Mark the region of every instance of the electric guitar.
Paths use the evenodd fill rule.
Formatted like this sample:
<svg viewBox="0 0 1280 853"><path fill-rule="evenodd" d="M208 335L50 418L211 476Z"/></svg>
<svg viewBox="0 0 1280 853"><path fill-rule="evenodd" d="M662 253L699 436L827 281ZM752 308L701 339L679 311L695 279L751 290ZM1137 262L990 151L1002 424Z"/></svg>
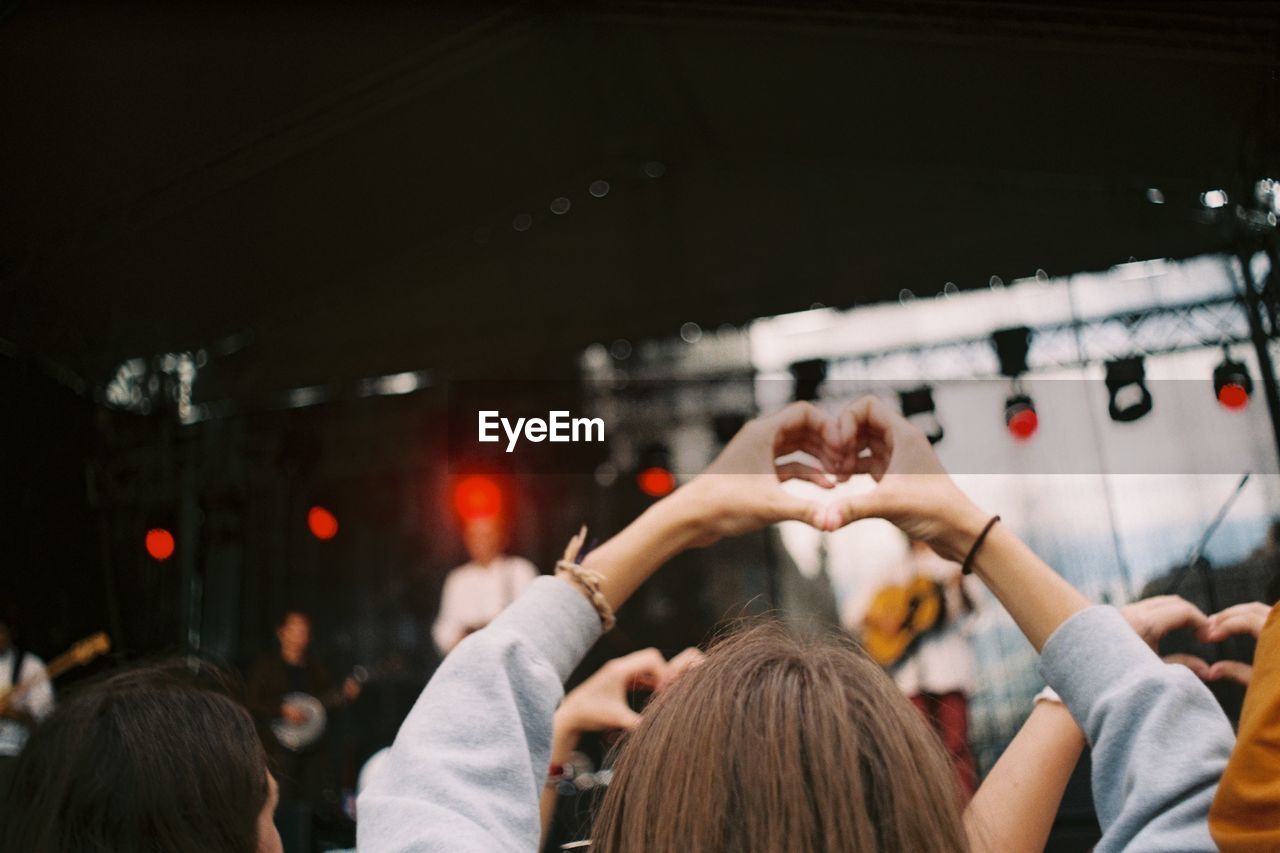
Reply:
<svg viewBox="0 0 1280 853"><path fill-rule="evenodd" d="M903 585L888 585L880 589L873 598L869 607L862 631L863 645L872 658L883 667L890 667L899 662L919 639L937 626L943 612L944 602L942 588L939 583L921 576L917 576Z"/></svg>
<svg viewBox="0 0 1280 853"><path fill-rule="evenodd" d="M25 693L39 683L41 679L53 680L69 670L86 664L111 650L110 638L104 633L98 632L76 643L66 652L46 664L44 673L31 676L14 685L0 688L0 709L7 709Z"/></svg>
<svg viewBox="0 0 1280 853"><path fill-rule="evenodd" d="M270 725L272 733L281 746L293 752L304 750L318 742L326 730L329 712L351 703L354 699L348 699L338 687L319 697L300 691L288 692L282 699L282 705L292 708L301 715L301 719L295 722L281 717L273 719ZM362 686L371 680L401 669L403 665L399 659L392 659L370 670L362 666L355 666L347 676Z"/></svg>

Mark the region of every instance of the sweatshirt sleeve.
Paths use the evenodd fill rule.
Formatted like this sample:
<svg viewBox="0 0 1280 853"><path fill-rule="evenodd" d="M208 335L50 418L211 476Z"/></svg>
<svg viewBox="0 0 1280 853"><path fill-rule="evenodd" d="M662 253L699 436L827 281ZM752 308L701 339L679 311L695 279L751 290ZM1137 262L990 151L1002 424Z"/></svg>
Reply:
<svg viewBox="0 0 1280 853"><path fill-rule="evenodd" d="M1095 606L1076 614L1056 630L1043 649L1040 667L1047 682L1057 691L1086 734L1093 751L1093 791L1103 837L1095 849L1098 853L1110 851L1214 851L1207 824L1208 812L1234 740L1231 727L1209 690L1186 667L1163 663L1132 630L1121 614L1113 607Z"/></svg>
<svg viewBox="0 0 1280 853"><path fill-rule="evenodd" d="M1224 853L1280 849L1280 822L1275 817L1280 814L1280 603L1271 610L1255 651L1253 676L1246 695L1240 721L1238 741L1223 776L1210 813L1210 828L1214 839Z"/></svg>
<svg viewBox="0 0 1280 853"><path fill-rule="evenodd" d="M539 803L549 764L553 714L563 696L563 683L601 633L599 616L583 595L563 581L543 576L487 627L464 639L440 666L401 728L382 769L358 801L358 847L364 853L391 851L536 851L540 837Z"/></svg>

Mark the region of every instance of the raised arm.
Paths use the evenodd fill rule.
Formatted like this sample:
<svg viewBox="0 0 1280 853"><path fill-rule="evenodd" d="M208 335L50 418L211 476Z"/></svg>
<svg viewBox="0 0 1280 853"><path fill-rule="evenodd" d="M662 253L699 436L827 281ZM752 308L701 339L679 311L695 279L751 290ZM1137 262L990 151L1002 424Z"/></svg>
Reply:
<svg viewBox="0 0 1280 853"><path fill-rule="evenodd" d="M1044 850L1066 786L1086 744L1084 734L1060 702L1040 701L984 780L965 810L964 822L973 853L1021 850Z"/></svg>
<svg viewBox="0 0 1280 853"><path fill-rule="evenodd" d="M1086 733L1094 752L1094 791L1104 835L1096 850L1143 849L1214 850L1206 828L1207 812L1233 740L1230 726L1205 686L1185 667L1163 663L1114 608L1095 607L1025 546L1007 526L997 523L973 556L972 568L996 595L1037 650L1042 651L1041 670ZM870 517L886 518L948 559L964 561L991 517L972 503L945 472L923 434L880 400L868 397L857 402L830 426L835 441L851 448L844 473L868 473L879 482L872 492L848 498L828 510L835 516L819 520L824 525Z"/></svg>
<svg viewBox="0 0 1280 853"><path fill-rule="evenodd" d="M539 802L551 756L553 715L563 695L563 683L601 632L600 616L573 580L539 577L520 598L486 628L463 640L443 662L403 725L388 755L386 768L360 797L358 831L361 851L459 851L536 850L541 832ZM799 449L809 451L826 465L834 465L837 453L822 442L823 419L811 405L796 404L773 416L751 422L740 431L706 472L650 508L626 529L587 556L581 565L601 576L600 588L610 606L617 610L660 565L684 549L787 519L815 522L819 507L782 490L780 481L798 476L830 487L823 473L794 462L778 466L776 460Z"/></svg>

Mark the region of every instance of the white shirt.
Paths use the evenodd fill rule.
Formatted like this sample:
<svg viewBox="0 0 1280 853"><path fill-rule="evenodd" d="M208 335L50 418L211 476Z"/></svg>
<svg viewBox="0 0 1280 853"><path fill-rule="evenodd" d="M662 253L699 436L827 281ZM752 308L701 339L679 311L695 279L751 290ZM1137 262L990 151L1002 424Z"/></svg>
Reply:
<svg viewBox="0 0 1280 853"><path fill-rule="evenodd" d="M453 569L447 577L443 589L440 611L433 628L433 638L441 654L446 654L469 633L487 625L537 577L538 571L530 561L518 556L500 556L485 567L471 562Z"/></svg>
<svg viewBox="0 0 1280 853"><path fill-rule="evenodd" d="M842 622L847 629L858 635L874 595L884 586L907 584L916 574L939 582L944 590L946 621L920 638L910 652L890 673L905 695L959 693L971 695L976 688L975 662L968 638L968 617L964 602L966 595L976 610L983 594L980 580L972 576L961 578L965 596L954 579L960 577L960 566L930 553L922 556L908 555L905 559L859 575L864 582L849 598L842 610Z"/></svg>
<svg viewBox="0 0 1280 853"><path fill-rule="evenodd" d="M39 723L53 711L54 701L52 686L46 674L43 661L31 652L25 652L18 680L19 684L31 683L29 687L11 701L12 706L31 715ZM21 751L29 735L28 729L17 721L0 718L0 756L17 756ZM11 686L15 651L12 647L0 657L0 691Z"/></svg>

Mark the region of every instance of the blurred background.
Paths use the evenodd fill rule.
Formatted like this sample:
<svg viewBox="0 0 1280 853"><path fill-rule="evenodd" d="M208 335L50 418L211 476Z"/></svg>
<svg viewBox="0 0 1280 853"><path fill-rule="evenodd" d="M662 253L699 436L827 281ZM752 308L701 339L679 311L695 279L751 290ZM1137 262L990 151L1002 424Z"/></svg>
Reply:
<svg viewBox="0 0 1280 853"><path fill-rule="evenodd" d="M466 560L459 522L497 513L509 524L509 550L548 570L580 522L604 537L699 469L745 419L799 398L833 408L865 392L884 395L939 437L937 450L966 486L1089 596L1117 604L1165 588L1218 605L1275 596L1276 545L1267 532L1280 507L1275 379L1277 183L1280 178L1280 22L1265 2L468 3L0 3L0 588L25 646L49 658L93 630L112 635L113 656L67 676L65 683L117 662L182 652L241 667L273 646L277 615L290 606L311 612L316 648L335 672L394 659L390 676L370 683L344 725L348 766L386 744L439 658L430 634L447 571ZM686 556L645 590L595 657L653 643L674 652L742 613L776 612L799 625L838 625L866 567L901 560L907 545L873 521L827 536L792 525ZM1041 687L1031 649L993 601L971 621L980 684L970 703L970 742L981 771L993 764ZM526 445L510 455L457 440L478 388L499 406L566 409L604 418L608 441L565 449Z"/></svg>

